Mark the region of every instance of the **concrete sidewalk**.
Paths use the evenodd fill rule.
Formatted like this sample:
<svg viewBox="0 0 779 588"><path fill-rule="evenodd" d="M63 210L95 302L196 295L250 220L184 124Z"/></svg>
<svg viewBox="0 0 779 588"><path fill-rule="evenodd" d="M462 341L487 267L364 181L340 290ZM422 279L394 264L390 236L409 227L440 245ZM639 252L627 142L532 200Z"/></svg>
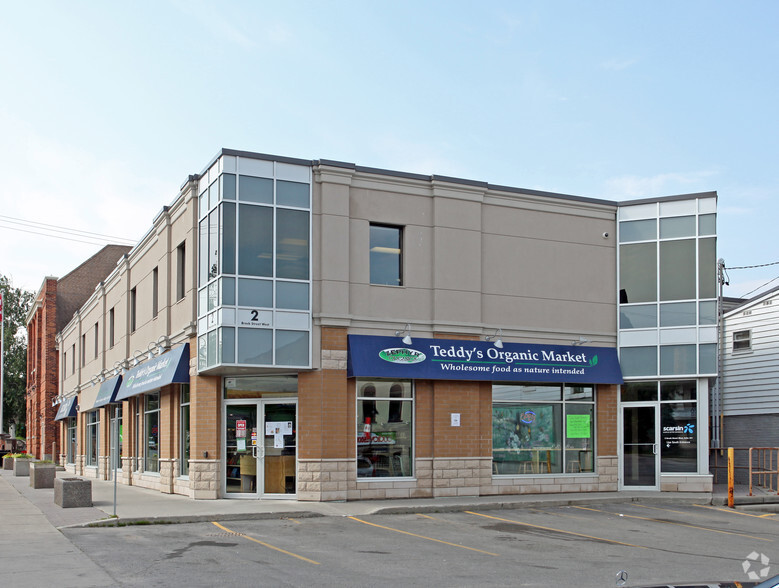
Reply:
<svg viewBox="0 0 779 588"><path fill-rule="evenodd" d="M712 495L707 493L609 492L592 493L494 496L340 502L299 502L295 500L242 500L238 499L194 500L183 496L163 494L157 491L119 484L116 487L116 518L111 517L114 513L114 482L92 480L93 507L87 508L62 508L54 504L53 489L31 489L28 477L14 477L12 472L0 470L0 484L3 489L2 511L14 510L17 503L28 510L32 505L53 528L106 524L148 522L197 522L202 521L323 516L357 516L362 515L495 509L521 507L554 506L581 503L614 502L655 502L712 504ZM0 535L4 529L4 515L0 519ZM58 477L75 477L60 470Z"/></svg>

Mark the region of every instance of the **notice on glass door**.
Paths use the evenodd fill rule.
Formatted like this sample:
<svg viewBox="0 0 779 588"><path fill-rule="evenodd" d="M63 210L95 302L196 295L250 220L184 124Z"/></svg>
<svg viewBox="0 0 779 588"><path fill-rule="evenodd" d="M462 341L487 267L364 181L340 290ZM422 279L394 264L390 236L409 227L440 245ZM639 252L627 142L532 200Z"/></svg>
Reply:
<svg viewBox="0 0 779 588"><path fill-rule="evenodd" d="M268 421L266 424L266 436L274 436L274 448L279 449L283 449L284 445L284 435L292 435L292 421Z"/></svg>

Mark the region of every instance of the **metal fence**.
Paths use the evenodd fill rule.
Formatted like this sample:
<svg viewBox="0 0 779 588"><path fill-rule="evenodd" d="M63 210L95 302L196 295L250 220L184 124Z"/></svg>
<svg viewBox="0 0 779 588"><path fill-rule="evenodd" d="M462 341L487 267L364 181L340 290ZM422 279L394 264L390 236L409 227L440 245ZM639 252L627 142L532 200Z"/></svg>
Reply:
<svg viewBox="0 0 779 588"><path fill-rule="evenodd" d="M753 496L753 487L757 486L772 492L779 494L779 447L750 447L748 448L734 448L734 477L747 483L749 487L749 495ZM714 483L728 483L728 469L727 448L710 448L710 467L714 476Z"/></svg>

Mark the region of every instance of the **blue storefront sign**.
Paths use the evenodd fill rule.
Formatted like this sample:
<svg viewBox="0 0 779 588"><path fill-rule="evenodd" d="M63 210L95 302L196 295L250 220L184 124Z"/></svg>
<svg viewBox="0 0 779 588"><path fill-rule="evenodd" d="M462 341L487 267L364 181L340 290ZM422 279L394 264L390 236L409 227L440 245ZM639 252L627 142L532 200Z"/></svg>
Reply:
<svg viewBox="0 0 779 588"><path fill-rule="evenodd" d="M412 345L404 345L399 337L385 337L361 335L348 335L348 377L358 377L506 381L579 383L584 384L622 384L623 380L616 350L612 348L575 346L504 343L501 349L489 342L440 339L428 339L414 338Z"/></svg>
<svg viewBox="0 0 779 588"><path fill-rule="evenodd" d="M136 395L153 391L173 383L189 383L189 344L186 343L127 371L121 382L115 401L121 401Z"/></svg>

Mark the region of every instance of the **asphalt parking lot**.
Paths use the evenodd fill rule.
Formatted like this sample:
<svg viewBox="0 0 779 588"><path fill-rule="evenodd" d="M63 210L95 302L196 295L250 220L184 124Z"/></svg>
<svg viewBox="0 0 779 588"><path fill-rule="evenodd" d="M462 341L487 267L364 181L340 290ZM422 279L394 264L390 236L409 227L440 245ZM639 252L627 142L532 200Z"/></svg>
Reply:
<svg viewBox="0 0 779 588"><path fill-rule="evenodd" d="M779 517L773 513L748 513L707 505L651 505L634 503L436 513L241 521L63 530L66 536L120 585L213 586L217 585L258 586L378 586L389 584L400 586L572 586L581 588L615 586L619 570L628 571L627 586L673 582L703 582L749 579L749 574L779 574Z"/></svg>

